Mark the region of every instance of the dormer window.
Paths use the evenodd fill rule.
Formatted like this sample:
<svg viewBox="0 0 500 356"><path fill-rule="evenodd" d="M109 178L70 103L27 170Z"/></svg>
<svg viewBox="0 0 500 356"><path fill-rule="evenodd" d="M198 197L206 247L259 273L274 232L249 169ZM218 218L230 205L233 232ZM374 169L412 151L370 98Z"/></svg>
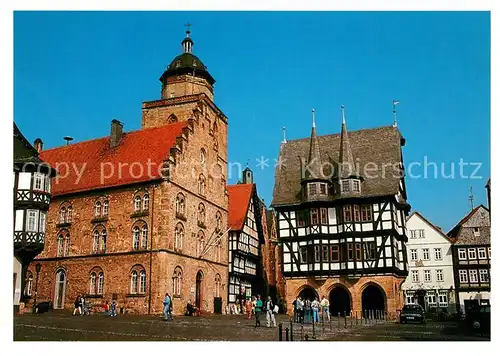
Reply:
<svg viewBox="0 0 500 356"><path fill-rule="evenodd" d="M317 190L316 183L309 183L308 185L309 195L315 195L317 194Z"/></svg>
<svg viewBox="0 0 500 356"><path fill-rule="evenodd" d="M353 180L353 191L356 192L360 192L360 181L358 180Z"/></svg>
<svg viewBox="0 0 500 356"><path fill-rule="evenodd" d="M320 194L325 195L327 194L327 184L325 183L320 183Z"/></svg>
<svg viewBox="0 0 500 356"><path fill-rule="evenodd" d="M350 187L349 180L343 180L341 181L342 189L342 193L346 193L350 191Z"/></svg>
<svg viewBox="0 0 500 356"><path fill-rule="evenodd" d="M475 238L476 237L479 237L480 235L480 231L478 227L474 227L473 229Z"/></svg>

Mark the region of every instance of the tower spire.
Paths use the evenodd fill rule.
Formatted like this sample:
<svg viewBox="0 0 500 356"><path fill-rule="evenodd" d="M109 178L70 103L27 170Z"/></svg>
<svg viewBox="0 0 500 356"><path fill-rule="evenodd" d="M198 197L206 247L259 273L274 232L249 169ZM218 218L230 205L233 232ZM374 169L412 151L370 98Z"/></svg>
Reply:
<svg viewBox="0 0 500 356"><path fill-rule="evenodd" d="M308 168L305 173L305 178L314 179L322 179L322 165L318 140L316 133L315 118L314 116L315 112L312 108L312 127L310 140L310 144L309 155L307 165L308 163Z"/></svg>
<svg viewBox="0 0 500 356"><path fill-rule="evenodd" d="M341 104L342 122L340 145L339 160L340 169L339 176L341 178L347 178L355 173L354 170L354 160L348 134L345 117L345 106Z"/></svg>
<svg viewBox="0 0 500 356"><path fill-rule="evenodd" d="M284 126L282 127L283 133L283 139L282 144L287 143L286 136L286 127Z"/></svg>
<svg viewBox="0 0 500 356"><path fill-rule="evenodd" d="M474 194L473 196L472 186L470 186L469 193L470 191L469 199L468 197L470 206L471 212L474 208Z"/></svg>
<svg viewBox="0 0 500 356"><path fill-rule="evenodd" d="M313 107L312 112L312 127L314 128L316 127L315 120L315 110Z"/></svg>
<svg viewBox="0 0 500 356"><path fill-rule="evenodd" d="M393 100L393 127L397 127L397 123L396 110L396 105L399 104L399 101L395 100Z"/></svg>
<svg viewBox="0 0 500 356"><path fill-rule="evenodd" d="M184 26L186 26L186 36L182 42L183 52L184 53L192 53L192 50L194 42L192 40L190 36L191 30L190 32L190 27L193 25L190 23L188 23Z"/></svg>

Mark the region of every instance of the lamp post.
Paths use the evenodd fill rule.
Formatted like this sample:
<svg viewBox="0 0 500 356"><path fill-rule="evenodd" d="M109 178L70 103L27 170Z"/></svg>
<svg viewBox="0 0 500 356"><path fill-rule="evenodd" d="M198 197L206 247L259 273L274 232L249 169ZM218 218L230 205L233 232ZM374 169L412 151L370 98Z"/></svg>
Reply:
<svg viewBox="0 0 500 356"><path fill-rule="evenodd" d="M37 292L37 288L38 282L39 274L41 267L40 263L37 263L35 266L36 272L35 289L34 298L33 309L33 313L37 312L36 311Z"/></svg>

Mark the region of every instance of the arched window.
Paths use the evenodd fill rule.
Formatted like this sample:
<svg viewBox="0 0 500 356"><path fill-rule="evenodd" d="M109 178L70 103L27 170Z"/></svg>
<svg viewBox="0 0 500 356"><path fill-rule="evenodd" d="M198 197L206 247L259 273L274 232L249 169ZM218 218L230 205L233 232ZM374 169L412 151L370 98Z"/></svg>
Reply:
<svg viewBox="0 0 500 356"><path fill-rule="evenodd" d="M137 265L132 268L130 276L130 282L131 284L130 289L130 293L133 294L145 294L146 292L146 273L143 266Z"/></svg>
<svg viewBox="0 0 500 356"><path fill-rule="evenodd" d="M205 244L205 238L204 233L201 229L198 233L198 238L197 236L198 242L198 257L202 257L203 252L204 254Z"/></svg>
<svg viewBox="0 0 500 356"><path fill-rule="evenodd" d="M101 209L101 202L99 201L98 200L95 204L95 208L94 213L95 217L101 217L102 210Z"/></svg>
<svg viewBox="0 0 500 356"><path fill-rule="evenodd" d="M200 151L200 161L202 165L205 165L206 161L206 151L202 148Z"/></svg>
<svg viewBox="0 0 500 356"><path fill-rule="evenodd" d="M179 193L176 198L175 204L176 214L179 217L185 217L185 198L183 194L181 193Z"/></svg>
<svg viewBox="0 0 500 356"><path fill-rule="evenodd" d="M28 271L27 274L25 288L25 293L27 296L31 296L32 294L33 279L33 275L31 271Z"/></svg>
<svg viewBox="0 0 500 356"><path fill-rule="evenodd" d="M205 208L203 203L200 203L198 209L198 224L204 226L205 224Z"/></svg>
<svg viewBox="0 0 500 356"><path fill-rule="evenodd" d="M65 237L64 246L64 256L69 256L70 248L70 236L69 232L68 232Z"/></svg>
<svg viewBox="0 0 500 356"><path fill-rule="evenodd" d="M109 201L107 200L106 199L103 203L103 208L102 215L104 216L108 216L109 214Z"/></svg>
<svg viewBox="0 0 500 356"><path fill-rule="evenodd" d="M141 210L141 197L140 195L136 195L134 199L134 212L140 212Z"/></svg>
<svg viewBox="0 0 500 356"><path fill-rule="evenodd" d="M57 244L57 256L63 256L64 250L64 238L62 233L58 235Z"/></svg>
<svg viewBox="0 0 500 356"><path fill-rule="evenodd" d="M216 274L215 279L215 286L214 297L220 297L221 283L221 278L220 274Z"/></svg>
<svg viewBox="0 0 500 356"><path fill-rule="evenodd" d="M184 229L182 224L180 223L178 223L175 228L174 241L174 249L179 250L183 249L182 248L184 233Z"/></svg>
<svg viewBox="0 0 500 356"><path fill-rule="evenodd" d="M148 229L147 225L143 225L142 229L141 230L142 234L141 239L141 246L144 250L145 249L147 248L148 238Z"/></svg>
<svg viewBox="0 0 500 356"><path fill-rule="evenodd" d="M133 229L133 249L135 250L139 249L140 241L140 230L138 226L135 226Z"/></svg>
<svg viewBox="0 0 500 356"><path fill-rule="evenodd" d="M59 222L61 223L65 223L66 221L66 215L67 217L66 213L67 211L65 207L63 207L60 209L59 216Z"/></svg>
<svg viewBox="0 0 500 356"><path fill-rule="evenodd" d="M90 293L91 295L95 295L96 293L96 281L97 279L95 271L90 274Z"/></svg>
<svg viewBox="0 0 500 356"><path fill-rule="evenodd" d="M149 195L147 194L146 193L143 197L143 211L148 211L149 209Z"/></svg>
<svg viewBox="0 0 500 356"><path fill-rule="evenodd" d="M182 271L180 267L178 266L174 269L173 280L173 286L172 291L173 289L173 295L180 296L182 293Z"/></svg>
<svg viewBox="0 0 500 356"><path fill-rule="evenodd" d="M206 182L205 178L203 174L200 174L199 179L199 194L201 195L205 195L206 183Z"/></svg>
<svg viewBox="0 0 500 356"><path fill-rule="evenodd" d="M72 206L69 206L67 209L66 217L66 221L64 222L71 223L72 221Z"/></svg>
<svg viewBox="0 0 500 356"><path fill-rule="evenodd" d="M216 214L216 231L219 232L221 231L222 225L222 216L220 212L218 211Z"/></svg>
<svg viewBox="0 0 500 356"><path fill-rule="evenodd" d="M104 280L104 276L103 272L100 272L98 275L97 292L98 295L102 295L103 293Z"/></svg>
<svg viewBox="0 0 500 356"><path fill-rule="evenodd" d="M145 294L146 290L146 273L143 269L139 274L140 283L139 288L139 293L141 294Z"/></svg>
<svg viewBox="0 0 500 356"><path fill-rule="evenodd" d="M105 253L106 251L107 232L105 227L103 225L99 225L94 229L93 234L93 253Z"/></svg>
<svg viewBox="0 0 500 356"><path fill-rule="evenodd" d="M131 294L137 294L138 286L137 284L138 280L138 272L134 270L134 271L131 272L131 288L130 290Z"/></svg>

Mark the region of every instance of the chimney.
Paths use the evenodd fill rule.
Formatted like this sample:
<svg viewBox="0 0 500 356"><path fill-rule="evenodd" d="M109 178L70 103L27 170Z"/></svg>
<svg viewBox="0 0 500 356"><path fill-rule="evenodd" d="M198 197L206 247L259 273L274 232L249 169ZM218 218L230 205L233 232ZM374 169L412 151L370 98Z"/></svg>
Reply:
<svg viewBox="0 0 500 356"><path fill-rule="evenodd" d="M110 145L110 149L111 148L118 146L122 137L123 129L123 124L119 121L115 119L113 119L111 123Z"/></svg>
<svg viewBox="0 0 500 356"><path fill-rule="evenodd" d="M40 138L36 138L38 139L35 139L34 143L34 147L37 151L39 153L42 151L43 147L43 142Z"/></svg>

